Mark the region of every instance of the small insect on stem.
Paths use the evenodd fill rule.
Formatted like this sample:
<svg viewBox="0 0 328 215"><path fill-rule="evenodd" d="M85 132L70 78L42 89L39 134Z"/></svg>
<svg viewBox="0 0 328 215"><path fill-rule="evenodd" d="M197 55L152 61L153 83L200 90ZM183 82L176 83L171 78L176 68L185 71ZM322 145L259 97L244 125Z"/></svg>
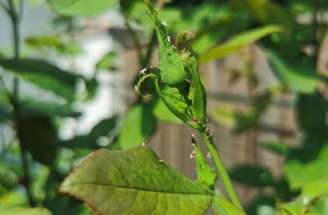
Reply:
<svg viewBox="0 0 328 215"><path fill-rule="evenodd" d="M201 124L201 122L197 119L194 117L192 117L192 120L198 124Z"/></svg>
<svg viewBox="0 0 328 215"><path fill-rule="evenodd" d="M167 25L166 21L162 20L161 19L161 23L162 25L167 27Z"/></svg>
<svg viewBox="0 0 328 215"><path fill-rule="evenodd" d="M168 42L171 42L171 38L172 37L168 36L167 37Z"/></svg>
<svg viewBox="0 0 328 215"><path fill-rule="evenodd" d="M195 143L195 134L192 134L191 137L191 141L194 145Z"/></svg>
<svg viewBox="0 0 328 215"><path fill-rule="evenodd" d="M142 69L139 73L139 74L144 75L145 75L145 73L147 70L147 68Z"/></svg>
<svg viewBox="0 0 328 215"><path fill-rule="evenodd" d="M138 93L138 88L136 84L135 87L135 92Z"/></svg>

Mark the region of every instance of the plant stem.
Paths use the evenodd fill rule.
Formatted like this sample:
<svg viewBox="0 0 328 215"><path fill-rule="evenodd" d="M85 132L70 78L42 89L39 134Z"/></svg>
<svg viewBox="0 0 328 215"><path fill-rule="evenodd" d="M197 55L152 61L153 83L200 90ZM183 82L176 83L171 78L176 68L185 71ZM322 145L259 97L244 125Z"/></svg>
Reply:
<svg viewBox="0 0 328 215"><path fill-rule="evenodd" d="M24 135L22 131L23 129L20 122L21 118L20 114L19 99L19 81L17 77L15 77L14 82L13 93L10 99L11 104L13 108L14 116L14 120L16 125L17 133L17 137L19 141L20 151L21 155L23 172L24 174L22 183L25 187L29 204L32 207L36 206L30 191L30 180L28 172L29 169L28 164L28 160L26 147ZM10 12L9 14L12 22L14 42L14 59L20 59L20 54L19 49L20 51L19 32L19 17L17 13L12 0L8 0L8 3ZM22 0L21 2L20 4L22 4Z"/></svg>
<svg viewBox="0 0 328 215"><path fill-rule="evenodd" d="M205 129L200 128L199 131L204 141L206 146L210 153L215 165L217 169L228 194L230 199L234 205L235 205L241 209L243 209L243 208L235 191L228 174L221 159L218 151L212 139L205 130Z"/></svg>

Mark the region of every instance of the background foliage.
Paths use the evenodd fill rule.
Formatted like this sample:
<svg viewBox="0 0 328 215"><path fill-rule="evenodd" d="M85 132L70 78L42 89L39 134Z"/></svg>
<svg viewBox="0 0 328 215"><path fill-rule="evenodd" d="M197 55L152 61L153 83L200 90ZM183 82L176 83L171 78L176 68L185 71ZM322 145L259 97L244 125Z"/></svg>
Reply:
<svg viewBox="0 0 328 215"><path fill-rule="evenodd" d="M68 140L61 140L59 133L64 119L82 117L80 113L74 108L76 103L84 103L91 100L97 94L97 77L102 69L116 70L115 63L120 57L120 52L109 53L96 65L94 77L85 77L77 71L67 71L53 64L50 60L34 53L46 53L54 52L59 56L74 58L82 52L78 44L67 37L72 33L79 34L83 30L71 28L74 21L84 17L97 16L113 8L120 11L125 20L126 27L138 52L137 60L141 68L135 68L135 82L131 83L132 89L139 77L138 71L148 65L156 42L153 26L150 20L145 14L145 6L143 1L115 0L99 0L92 4L85 0L50 0L46 2L56 14L52 25L63 26L59 35L43 36L36 35L19 44L19 20L25 18L18 10L23 1L1 0L2 13L7 13L12 20L13 44L10 54L0 49L0 123L14 130L15 136L8 144L3 134L0 156L0 176L1 200L0 214L94 214L91 210L79 201L66 195L58 193L59 185L73 168L77 166L85 156L99 148L114 149L129 149L138 146L155 132L157 122L162 120L174 123L181 123L175 116L171 115L160 100L155 96L149 99L138 98L122 120L119 116L112 116L99 122L88 134L78 135ZM271 1L267 0L191 1L186 6L183 0L170 2L160 1L153 3L160 9L159 16L166 21L171 35L176 35L183 30L190 29L195 33L196 37L191 44L200 63L221 59L255 41L264 50L271 69L279 80L280 84L262 92L250 95L252 102L250 107L242 113L235 108L220 107L213 111L212 119L238 133L249 132L257 129L258 120L271 104L275 95L285 93L293 93L294 119L297 123L299 136L297 146L291 147L280 141L267 143L265 147L283 155L285 159L282 178L274 178L269 171L260 165L238 166L230 170L231 178L237 182L259 188L258 196L245 207L248 214L328 214L327 179L328 174L327 159L327 129L326 114L328 107L326 96L327 73L326 68L322 71L319 64L327 28L324 18L328 5L327 0ZM21 83L34 84L40 92L51 92L57 98L50 102L31 96L24 95L26 85ZM256 87L258 80L252 70L246 67L243 71L235 71L235 80L246 79L250 87ZM215 211L223 213L222 205L230 207L219 198L212 205ZM110 136L111 143L104 147L99 144L99 137ZM143 27L142 37L131 25L133 23ZM154 93L152 85L147 83L142 92ZM204 197L200 210L210 206L209 200ZM22 54L20 50L26 47L32 49L32 54ZM148 44L145 51L142 47L140 38L146 38ZM178 183L189 183L196 187L196 183L184 179ZM239 214L229 209L224 213L231 214ZM147 155L151 158L156 155L146 151ZM308 17L306 22L300 21L303 16ZM120 170L125 169L128 160ZM187 196L181 202L189 200ZM174 190L174 187L165 188Z"/></svg>

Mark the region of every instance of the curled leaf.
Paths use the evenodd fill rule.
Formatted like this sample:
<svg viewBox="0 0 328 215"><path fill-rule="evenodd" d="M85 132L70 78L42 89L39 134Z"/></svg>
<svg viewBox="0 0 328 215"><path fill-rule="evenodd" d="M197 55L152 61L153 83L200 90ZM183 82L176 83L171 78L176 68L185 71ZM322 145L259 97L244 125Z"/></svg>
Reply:
<svg viewBox="0 0 328 215"><path fill-rule="evenodd" d="M194 121L189 115L188 113L190 109L190 105L185 101L183 100L183 96L177 92L175 92L175 96L172 91L174 89L167 87L160 88L159 83L157 76L153 74L147 74L140 79L136 87L137 92L141 95L140 90L141 83L145 80L145 79L150 78L152 79L156 90L163 102L170 111L176 116L192 127L197 129L198 127L199 129L199 124Z"/></svg>

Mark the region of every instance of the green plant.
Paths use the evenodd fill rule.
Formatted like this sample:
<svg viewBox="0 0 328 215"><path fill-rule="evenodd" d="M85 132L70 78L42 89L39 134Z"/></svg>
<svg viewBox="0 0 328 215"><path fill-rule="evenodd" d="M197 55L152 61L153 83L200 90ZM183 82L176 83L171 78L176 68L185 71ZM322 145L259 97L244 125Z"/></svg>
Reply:
<svg viewBox="0 0 328 215"><path fill-rule="evenodd" d="M163 214L203 214L210 206L218 214L326 214L327 195L326 144L326 124L327 101L317 89L320 83L326 84L325 74L314 73L319 52L319 48L322 43L320 32L324 32L326 26L317 20L316 15L323 12L327 5L326 1L306 1L288 2L282 1L278 4L268 1L233 0L221 2L208 1L181 8L176 0L168 8L165 1L157 1L158 13L147 0L149 18L144 16L145 2L120 0L120 10L137 51L141 74L136 73L135 84L139 96L124 118L120 131L116 132L118 117L114 116L100 121L88 134L75 136L69 140L62 141L57 133L61 121L69 117L76 118L82 114L73 110L74 103L88 101L96 92L97 84L96 75L90 79L61 69L44 60L21 57L19 37L19 8L23 3L8 0L6 4L0 0L1 6L11 19L14 33L14 59L3 53L0 59L1 70L0 113L0 123L11 126L17 134L15 140L1 152L0 176L1 196L6 202L0 209L0 214L92 214L91 210L72 198L57 193L58 185L73 169L78 161L92 151L102 147L97 144L99 137L110 137L112 141L109 145L93 153L65 179L60 188L61 192L70 194L85 202L101 214ZM199 76L198 64L222 58L260 39L259 43L266 54L273 70L284 86L275 86L258 94L252 92L259 81L253 71L252 60L246 58L243 70L234 71L231 84L243 78L247 80L250 105L244 112L238 112L234 109L220 107L215 111L210 110L210 120L216 120L220 123L230 125L234 131L255 136L261 115L268 109L274 96L288 90L296 93L295 106L296 119L303 136L300 147L290 147L280 141L264 143L263 147L286 156L281 179L272 177L269 170L257 164L236 166L227 173L212 138L212 131L207 128L205 87ZM193 153L197 170L197 182L190 180L158 158L150 148L145 146L134 148L154 133L157 120L164 120L172 122L184 122L199 132L214 162L215 169L209 165L193 135L192 139L195 149ZM73 59L82 50L74 43L74 18L97 15L119 2L114 0L100 0L91 6L88 1L81 0L63 1L49 0L48 2L54 11L61 14L53 21L65 26L65 33L71 38L68 42L63 38L52 36L27 38L25 44L42 54L50 48L59 54ZM31 98L22 98L24 80L65 99L63 103L46 102ZM259 188L258 197L243 209L231 183L230 178L240 183ZM144 53L139 34L131 27L131 20L136 21L147 28L149 42ZM96 65L97 69L115 69L114 63L119 54L110 52ZM156 34L159 42L160 66L147 66L156 40ZM297 15L309 13L315 17L310 25L295 22ZM229 198L217 193L213 186L218 178L223 181ZM79 82L83 82L87 89L82 100L74 86ZM314 48L314 54L308 53L302 49L306 44ZM169 35L174 35L186 28L176 38L174 46ZM256 138L252 137L248 144L250 148L256 146ZM28 206L44 207L48 209L29 209ZM143 94L153 94L151 98L143 99ZM22 184L27 192L19 191ZM126 151L116 151L112 149L131 149ZM272 192L266 192L265 187L270 187ZM157 16L164 18L165 22Z"/></svg>

